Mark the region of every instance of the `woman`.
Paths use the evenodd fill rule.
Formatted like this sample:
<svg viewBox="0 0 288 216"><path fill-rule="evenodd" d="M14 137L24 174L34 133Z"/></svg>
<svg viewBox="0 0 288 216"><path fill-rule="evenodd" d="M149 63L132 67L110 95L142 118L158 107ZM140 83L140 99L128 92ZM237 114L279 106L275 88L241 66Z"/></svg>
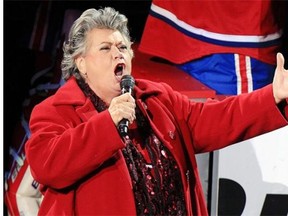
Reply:
<svg viewBox="0 0 288 216"><path fill-rule="evenodd" d="M155 83L144 80L136 80L133 93L122 94L119 83L124 75L130 75L132 68L131 62L133 55L126 17L110 7L98 10L88 9L76 20L71 28L68 41L64 45L64 55L62 63L63 76L67 81L55 94L35 107L31 116L30 127L32 135L26 145L27 158L34 178L41 184L44 197L38 215L208 215L197 169L195 154L212 151L272 130L287 125L287 111L288 83L287 71L283 69L284 61L282 54L278 54L278 67L273 85L249 94L229 98L221 102L196 103L174 91L164 83ZM128 136L120 137L117 127L122 118L130 121Z"/></svg>

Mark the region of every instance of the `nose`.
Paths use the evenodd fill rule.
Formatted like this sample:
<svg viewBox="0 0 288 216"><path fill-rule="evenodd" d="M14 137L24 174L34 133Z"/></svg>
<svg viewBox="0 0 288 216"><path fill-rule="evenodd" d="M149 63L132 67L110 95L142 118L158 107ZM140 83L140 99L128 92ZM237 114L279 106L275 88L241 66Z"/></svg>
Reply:
<svg viewBox="0 0 288 216"><path fill-rule="evenodd" d="M117 46L113 46L112 49L112 55L114 59L123 59L124 58L123 55Z"/></svg>

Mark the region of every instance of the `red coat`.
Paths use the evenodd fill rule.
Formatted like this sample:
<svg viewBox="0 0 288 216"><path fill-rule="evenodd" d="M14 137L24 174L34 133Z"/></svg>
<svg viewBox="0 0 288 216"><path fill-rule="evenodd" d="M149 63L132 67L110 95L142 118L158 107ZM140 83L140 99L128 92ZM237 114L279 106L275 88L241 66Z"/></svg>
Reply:
<svg viewBox="0 0 288 216"><path fill-rule="evenodd" d="M34 178L43 185L42 190L45 195L40 208L39 215L135 215L136 213L130 177L121 150L124 145L107 110L97 114L90 100L86 98L77 85L73 77L53 96L36 106L32 112L30 124L32 135L26 145L26 154ZM246 94L239 97L231 97L221 102L196 103L174 91L166 85L137 79L135 89L137 102L140 108L150 116L150 123L155 132L162 141L172 152L180 168L184 187L186 201L188 210L190 215L207 215L205 200L203 194L196 163L195 154L215 150L269 131L287 125L286 120L275 105L270 85L251 94Z"/></svg>

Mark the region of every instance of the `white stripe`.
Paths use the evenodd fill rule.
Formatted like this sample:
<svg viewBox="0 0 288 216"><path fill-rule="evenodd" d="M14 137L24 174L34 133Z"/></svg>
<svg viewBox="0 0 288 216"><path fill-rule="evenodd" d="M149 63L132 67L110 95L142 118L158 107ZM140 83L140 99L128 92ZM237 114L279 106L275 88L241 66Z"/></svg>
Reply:
<svg viewBox="0 0 288 216"><path fill-rule="evenodd" d="M158 14L159 14L165 17L173 22L180 27L188 31L189 32L209 38L222 41L233 42L247 42L245 43L254 42L266 42L281 38L282 32L282 31L277 32L267 35L263 36L251 35L237 35L223 34L212 32L199 28L192 26L177 18L173 13L154 4L151 4L151 10Z"/></svg>
<svg viewBox="0 0 288 216"><path fill-rule="evenodd" d="M251 58L248 56L245 57L246 67L246 73L248 84L247 82L248 86L248 93L253 91L253 84L252 73L251 62Z"/></svg>
<svg viewBox="0 0 288 216"><path fill-rule="evenodd" d="M239 55L240 54L234 54L235 68L236 75L237 79L237 95L238 95L242 93L242 82L240 70Z"/></svg>
<svg viewBox="0 0 288 216"><path fill-rule="evenodd" d="M27 167L18 187L15 195L16 199L17 207L20 214L25 216L28 215L34 216L38 215L38 212L42 196L40 191L39 188L34 188L32 184L33 184L34 179L32 176L29 165Z"/></svg>

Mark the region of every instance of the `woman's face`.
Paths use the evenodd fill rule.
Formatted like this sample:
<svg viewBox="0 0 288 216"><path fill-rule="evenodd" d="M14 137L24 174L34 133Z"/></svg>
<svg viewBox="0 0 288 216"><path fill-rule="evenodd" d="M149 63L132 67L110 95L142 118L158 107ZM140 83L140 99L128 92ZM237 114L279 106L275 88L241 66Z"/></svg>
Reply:
<svg viewBox="0 0 288 216"><path fill-rule="evenodd" d="M115 30L105 29L97 29L95 28L88 33L87 38L87 48L86 53L76 59L76 64L81 74L84 78L92 90L105 102L109 105L112 99L116 96L120 95L120 82L123 75L131 75L131 67L132 53L127 42L124 38L119 31Z"/></svg>

